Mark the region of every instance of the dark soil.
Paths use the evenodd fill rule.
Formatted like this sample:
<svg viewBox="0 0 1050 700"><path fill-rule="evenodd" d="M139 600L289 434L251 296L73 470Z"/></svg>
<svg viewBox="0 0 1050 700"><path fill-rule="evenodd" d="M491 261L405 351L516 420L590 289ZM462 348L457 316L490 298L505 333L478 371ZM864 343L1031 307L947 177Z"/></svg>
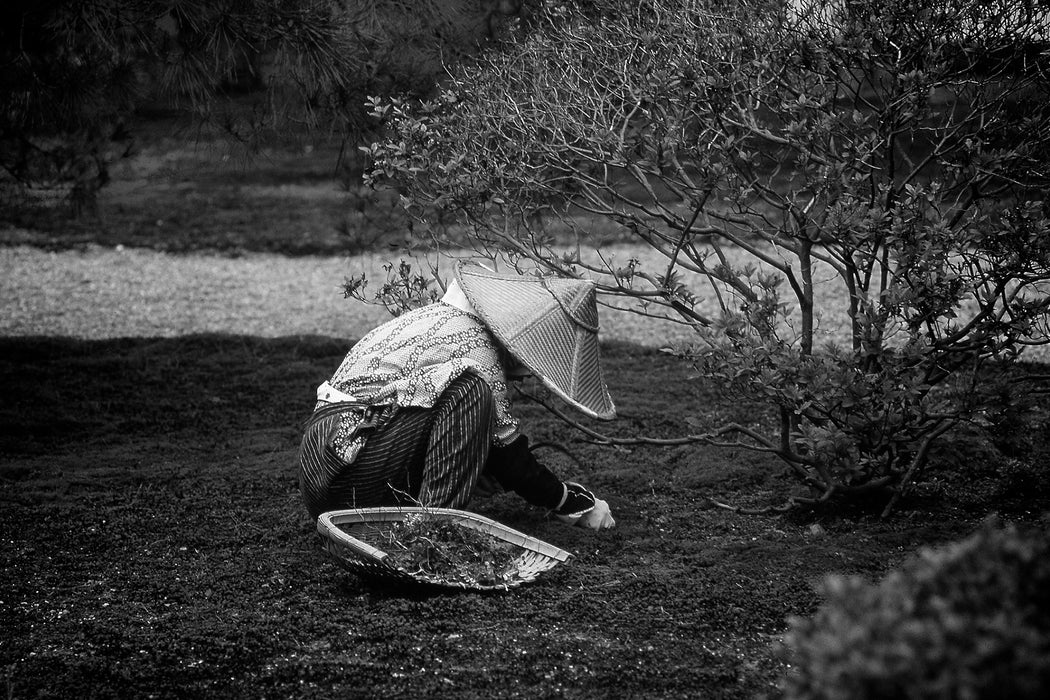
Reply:
<svg viewBox="0 0 1050 700"><path fill-rule="evenodd" d="M753 507L777 503L795 487L775 461L743 452L712 448L609 449L584 442L533 404L517 407L535 440L557 440L582 460L578 467L554 449L541 453L560 473L588 484L611 504L619 526L601 534L566 527L507 495L474 504L476 511L575 553L574 560L511 592L483 594L383 589L342 570L326 557L298 498L294 464L300 424L311 410L313 387L329 375L346 350L344 343L321 337L259 338L205 336L87 342L56 338L0 338L0 549L5 564L0 579L0 657L9 697L706 697L773 697L783 668L774 651L788 615L809 615L820 602L814 586L831 571L877 577L918 547L962 537L993 511L1011 521L1033 521L1050 508L1046 475L1030 465L1047 463L1046 439L1021 462L1005 460L992 450L951 469L942 464L888 522L877 519L878 507L761 517L739 515L708 506L706 496ZM676 434L685 415L697 410L753 421L762 419L755 407L720 400L670 358L630 346L612 345L604 351L622 418L606 428L619 433Z"/></svg>

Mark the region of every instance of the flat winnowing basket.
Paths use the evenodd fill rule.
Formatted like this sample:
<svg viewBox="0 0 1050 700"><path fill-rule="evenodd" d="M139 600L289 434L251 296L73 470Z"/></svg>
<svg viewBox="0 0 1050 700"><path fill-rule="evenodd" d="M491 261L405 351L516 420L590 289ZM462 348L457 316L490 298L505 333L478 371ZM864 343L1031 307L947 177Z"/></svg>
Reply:
<svg viewBox="0 0 1050 700"><path fill-rule="evenodd" d="M378 507L325 512L317 519L317 528L325 549L341 566L362 577L400 583L414 583L469 590L505 590L533 580L542 573L571 558L571 554L557 547L510 528L483 516L456 509L412 507ZM482 533L512 547L513 565L509 574L498 582L490 583L448 578L421 571L410 573L392 565L389 553L383 549L389 546L391 527L414 515L448 520L457 525Z"/></svg>

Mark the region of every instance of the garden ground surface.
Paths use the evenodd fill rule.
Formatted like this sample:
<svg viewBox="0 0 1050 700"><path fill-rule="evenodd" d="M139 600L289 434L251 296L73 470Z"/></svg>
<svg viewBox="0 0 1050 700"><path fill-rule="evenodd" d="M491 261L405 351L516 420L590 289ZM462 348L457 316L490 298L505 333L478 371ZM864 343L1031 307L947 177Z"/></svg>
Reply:
<svg viewBox="0 0 1050 700"><path fill-rule="evenodd" d="M736 450L699 447L613 449L586 442L538 407L523 400L516 410L534 440L560 442L580 460L576 464L554 450L540 453L561 475L584 482L609 501L618 524L611 532L593 533L567 528L506 494L472 504L482 514L570 551L575 559L517 590L487 594L389 590L354 577L326 558L298 498L294 462L301 425L310 412L314 386L329 376L356 335L334 334L326 327L283 334L281 322L246 332L242 313L210 326L149 326L148 317L121 325L119 308L80 311L53 336L53 318L17 316L30 303L7 288L0 311L19 322L0 327L0 661L8 697L769 697L786 668L775 653L788 616L811 614L820 603L819 584L829 572L878 577L918 548L961 538L989 515L1045 529L1049 507L1047 416L1034 423L1026 452L1010 459L977 440L944 441L925 480L887 521L877 518L882 504L773 516L745 516L710 506L709 497L752 508L779 503L796 488L775 460ZM120 211L117 223L8 222L5 273L31 274L38 250L49 249L75 269L83 244L177 250L174 261L207 267L261 264L276 275L283 255L339 253L302 243L289 206L319 216L297 175L284 191L267 180L255 199L231 194L236 178L203 179L180 174L185 199L167 196L173 177L118 183L102 211ZM620 418L597 427L611 434L678 435L717 420L763 424L760 408L726 398L691 377L689 369L650 346L607 337L603 355ZM164 301L168 307L199 303L189 289ZM208 315L242 303L231 296L227 305L207 303ZM197 226L193 245L180 245L186 226ZM261 211L282 212L280 217L252 219ZM183 233L162 233L175 220Z"/></svg>

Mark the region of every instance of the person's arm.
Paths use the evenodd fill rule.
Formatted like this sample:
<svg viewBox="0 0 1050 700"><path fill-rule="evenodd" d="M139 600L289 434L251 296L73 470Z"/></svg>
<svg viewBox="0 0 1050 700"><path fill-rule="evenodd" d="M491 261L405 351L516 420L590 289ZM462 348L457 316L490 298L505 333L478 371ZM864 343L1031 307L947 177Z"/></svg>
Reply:
<svg viewBox="0 0 1050 700"><path fill-rule="evenodd" d="M547 467L538 461L530 449L528 438L524 435L520 435L507 445L493 444L485 470L487 474L495 478L505 490L514 491L530 504L552 510L560 506L565 494L565 488L561 480Z"/></svg>
<svg viewBox="0 0 1050 700"><path fill-rule="evenodd" d="M594 529L603 529L615 526L608 504L580 485L573 482L563 482L547 467L538 461L529 447L528 437L520 435L507 445L493 444L484 472L496 479L504 489L513 491L531 504L551 510L560 521Z"/></svg>

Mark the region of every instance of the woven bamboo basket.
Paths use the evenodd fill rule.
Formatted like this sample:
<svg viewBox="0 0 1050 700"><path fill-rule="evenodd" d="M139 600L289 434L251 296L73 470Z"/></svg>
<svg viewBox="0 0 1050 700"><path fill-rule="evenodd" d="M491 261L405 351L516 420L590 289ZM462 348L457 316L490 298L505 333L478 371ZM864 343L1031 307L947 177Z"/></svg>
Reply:
<svg viewBox="0 0 1050 700"><path fill-rule="evenodd" d="M379 507L325 512L317 519L317 532L321 536L324 548L341 566L361 577L395 583L408 583L471 590L505 590L536 579L540 574L570 559L572 555L557 547L510 528L481 515L454 509L410 507ZM459 526L478 531L512 546L515 550L512 573L506 580L496 584L470 583L442 578L421 572L409 573L397 568L387 561L389 554L381 548L389 541L390 528L412 514L424 514L430 517L450 520Z"/></svg>

